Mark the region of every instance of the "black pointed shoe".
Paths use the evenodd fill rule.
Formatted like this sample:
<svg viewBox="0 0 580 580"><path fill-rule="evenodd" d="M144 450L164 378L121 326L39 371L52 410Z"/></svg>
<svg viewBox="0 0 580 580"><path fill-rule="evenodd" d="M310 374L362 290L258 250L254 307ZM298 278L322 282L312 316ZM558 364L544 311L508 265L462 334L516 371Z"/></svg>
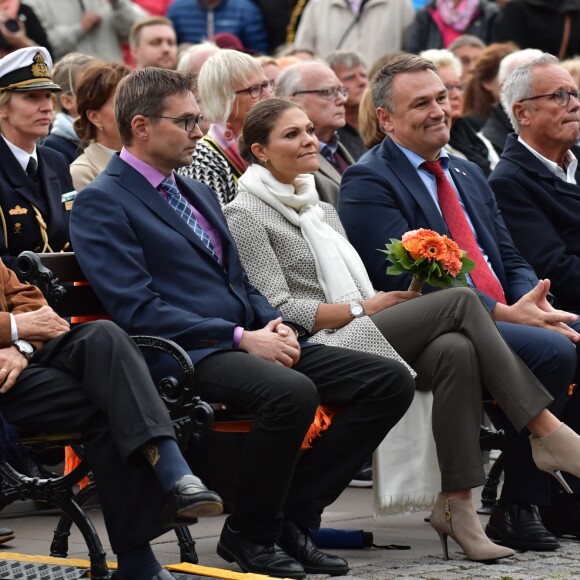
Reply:
<svg viewBox="0 0 580 580"><path fill-rule="evenodd" d="M517 504L501 499L494 507L485 531L489 538L503 545L517 550L552 551L560 547L556 537L545 527L541 519L537 505Z"/></svg>
<svg viewBox="0 0 580 580"><path fill-rule="evenodd" d="M280 540L280 544L287 553L301 563L307 574L328 574L333 576L346 575L349 569L347 561L343 558L320 551L314 543L308 529L304 529L286 519Z"/></svg>
<svg viewBox="0 0 580 580"><path fill-rule="evenodd" d="M223 514L223 503L218 494L207 489L200 479L193 475L183 475L176 483L163 509L163 519L164 523L170 526L186 523L201 517L217 516Z"/></svg>
<svg viewBox="0 0 580 580"><path fill-rule="evenodd" d="M232 530L226 519L217 547L217 554L228 562L236 562L243 572L261 574L274 577L300 579L305 578L306 574L302 565L287 554L276 542L264 543L256 542L246 537L240 532Z"/></svg>

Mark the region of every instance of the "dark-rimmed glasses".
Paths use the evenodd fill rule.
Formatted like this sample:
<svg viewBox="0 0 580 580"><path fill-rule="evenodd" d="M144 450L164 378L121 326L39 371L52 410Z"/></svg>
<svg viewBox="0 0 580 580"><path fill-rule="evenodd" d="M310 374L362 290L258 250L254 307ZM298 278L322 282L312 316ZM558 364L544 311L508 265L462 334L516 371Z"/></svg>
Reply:
<svg viewBox="0 0 580 580"><path fill-rule="evenodd" d="M268 90L273 91L274 87L274 80L268 80L258 84L256 84L246 88L235 91L235 94L245 93L249 94L251 98L256 99L260 97L265 89L270 89Z"/></svg>
<svg viewBox="0 0 580 580"><path fill-rule="evenodd" d="M184 124L184 130L189 133L193 131L196 125L201 127L204 118L203 115L194 115L186 117L179 117L160 115L144 115L142 116L153 118L159 118L170 119L178 121L182 121Z"/></svg>
<svg viewBox="0 0 580 580"><path fill-rule="evenodd" d="M538 99L543 98L550 98L554 100L558 106L562 107L566 107L569 103L572 96L578 101L580 101L580 90L565 91L567 90L559 90L552 93L538 95L521 99L519 103L526 101Z"/></svg>
<svg viewBox="0 0 580 580"><path fill-rule="evenodd" d="M336 87L332 88L319 89L307 90L303 90L294 92L293 96L301 94L316 94L325 99L326 100L335 100L340 97L347 98L349 94L349 90L345 87Z"/></svg>

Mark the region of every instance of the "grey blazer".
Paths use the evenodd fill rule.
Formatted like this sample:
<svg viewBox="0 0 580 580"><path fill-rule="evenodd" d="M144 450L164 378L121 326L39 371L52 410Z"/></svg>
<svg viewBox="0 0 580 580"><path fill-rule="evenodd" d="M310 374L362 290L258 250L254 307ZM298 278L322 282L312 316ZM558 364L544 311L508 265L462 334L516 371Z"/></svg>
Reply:
<svg viewBox="0 0 580 580"><path fill-rule="evenodd" d="M321 201L328 203L334 207L337 206L339 192L341 181L341 174L335 168L320 152L318 155L319 166L319 170L314 173L315 185ZM354 159L342 143L338 142L338 149L339 152L350 166L355 163Z"/></svg>

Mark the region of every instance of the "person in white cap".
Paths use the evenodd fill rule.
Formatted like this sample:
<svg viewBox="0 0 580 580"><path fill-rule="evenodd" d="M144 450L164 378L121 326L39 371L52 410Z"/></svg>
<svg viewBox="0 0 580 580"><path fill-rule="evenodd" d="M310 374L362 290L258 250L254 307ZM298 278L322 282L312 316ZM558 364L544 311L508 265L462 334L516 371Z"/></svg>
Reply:
<svg viewBox="0 0 580 580"><path fill-rule="evenodd" d="M60 87L51 80L52 61L49 53L45 47L28 47L12 52L0 60L0 179L0 256L8 267L14 266L16 257L22 251L50 252L70 249L68 226L70 211L75 193L67 162L63 155L51 149L36 145L37 139L47 136L53 116L55 103L53 93L62 91Z"/></svg>

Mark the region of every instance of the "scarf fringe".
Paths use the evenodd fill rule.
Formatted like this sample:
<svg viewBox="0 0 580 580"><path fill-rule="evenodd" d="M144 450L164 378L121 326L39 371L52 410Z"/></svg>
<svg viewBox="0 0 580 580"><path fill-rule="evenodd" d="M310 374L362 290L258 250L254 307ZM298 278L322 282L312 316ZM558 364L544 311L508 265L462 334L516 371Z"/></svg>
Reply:
<svg viewBox="0 0 580 580"><path fill-rule="evenodd" d="M383 495L379 498L375 498L375 517L398 515L403 515L415 512L431 510L436 500L436 495Z"/></svg>

